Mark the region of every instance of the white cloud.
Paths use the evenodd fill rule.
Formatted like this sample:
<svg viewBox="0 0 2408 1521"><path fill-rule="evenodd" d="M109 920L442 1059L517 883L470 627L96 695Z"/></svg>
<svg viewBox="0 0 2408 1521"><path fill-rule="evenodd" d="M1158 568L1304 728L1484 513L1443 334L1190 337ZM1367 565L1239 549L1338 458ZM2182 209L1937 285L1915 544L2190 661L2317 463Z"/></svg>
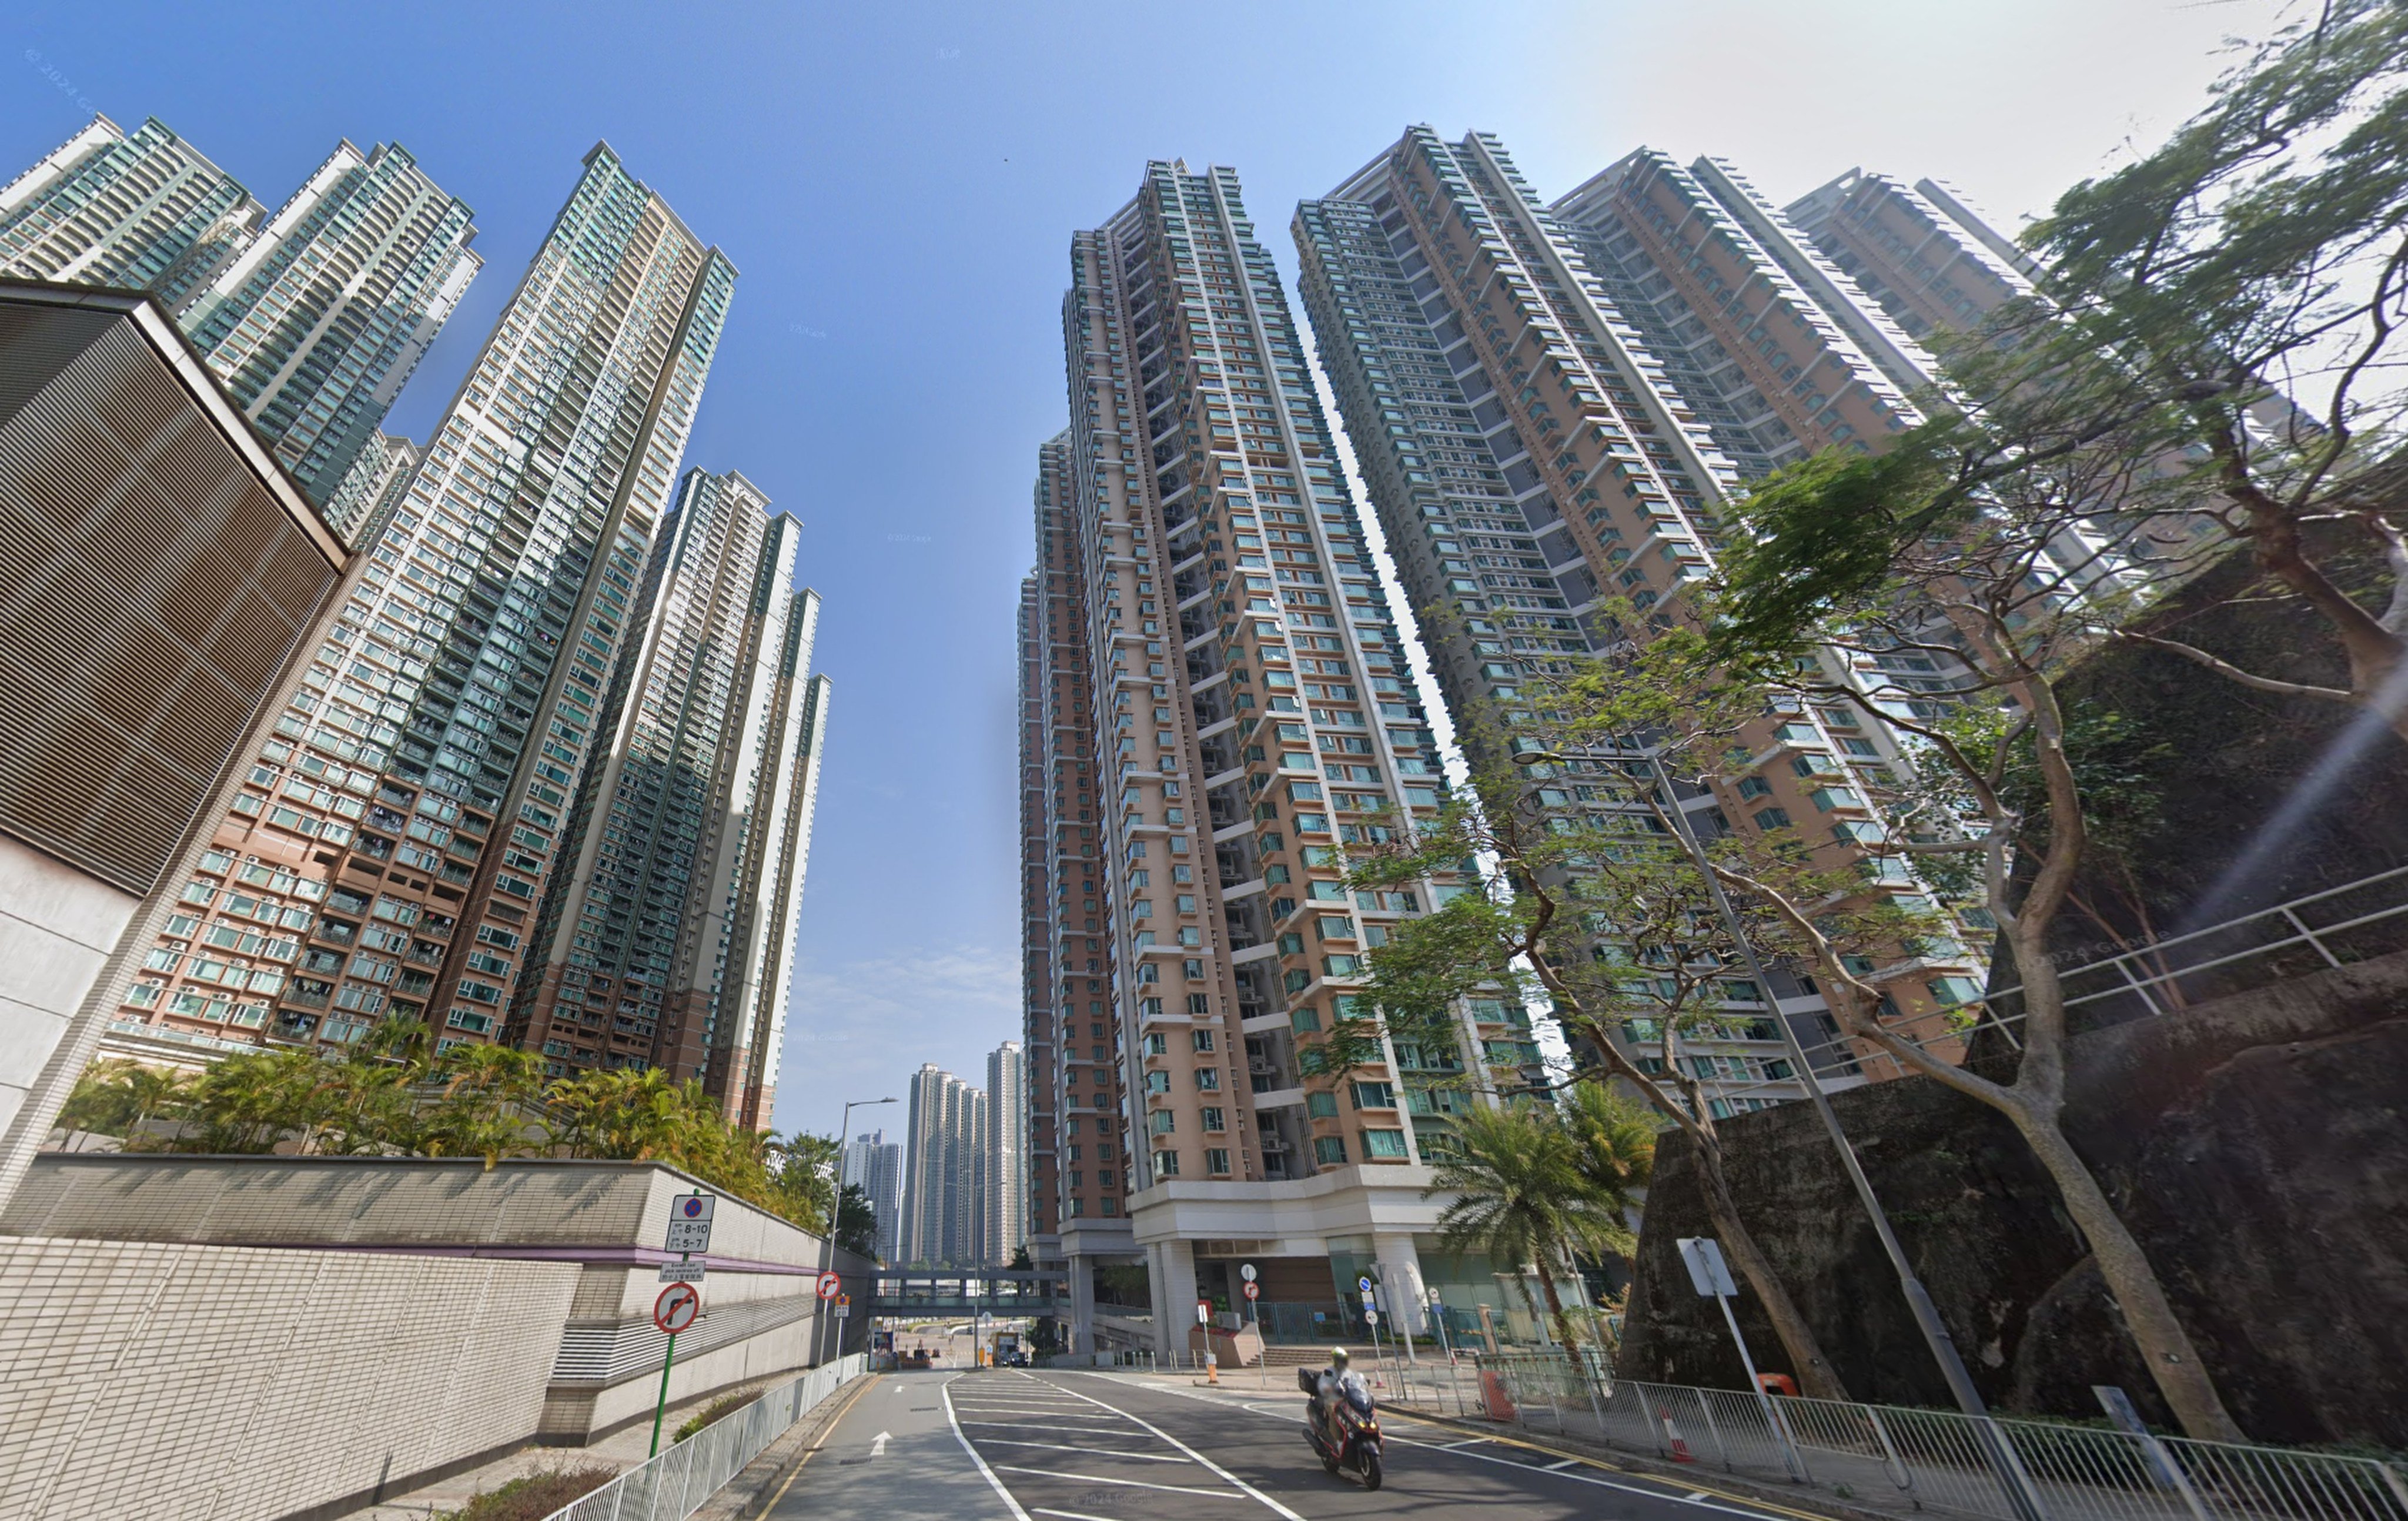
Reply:
<svg viewBox="0 0 2408 1521"><path fill-rule="evenodd" d="M832 962L818 954L805 957L793 981L775 1115L776 1128L835 1131L847 1100L892 1096L908 1099L905 1083L921 1063L933 1061L974 1083L982 1083L984 1055L1004 1040L1020 1039L1020 954L974 945ZM885 1115L855 1115L856 1126L899 1126L903 1116L900 1105Z"/></svg>

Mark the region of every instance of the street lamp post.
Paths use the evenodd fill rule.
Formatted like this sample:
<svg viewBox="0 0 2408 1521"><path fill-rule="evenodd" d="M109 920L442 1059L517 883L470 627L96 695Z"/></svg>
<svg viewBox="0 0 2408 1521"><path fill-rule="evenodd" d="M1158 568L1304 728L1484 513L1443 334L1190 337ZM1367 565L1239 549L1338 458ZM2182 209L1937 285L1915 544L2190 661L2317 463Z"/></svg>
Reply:
<svg viewBox="0 0 2408 1521"><path fill-rule="evenodd" d="M848 1101L843 1107L834 1169L830 1215L824 1233L822 1272L832 1267L836 1233L840 1217L843 1185L844 1148L849 1136L850 1111L856 1107L873 1107L899 1102L897 1098L890 1097L878 1099ZM824 1360L824 1335L815 1332L814 1341L819 1356L814 1357L814 1364ZM821 1300L815 1318L822 1327L830 1318L827 1303Z"/></svg>

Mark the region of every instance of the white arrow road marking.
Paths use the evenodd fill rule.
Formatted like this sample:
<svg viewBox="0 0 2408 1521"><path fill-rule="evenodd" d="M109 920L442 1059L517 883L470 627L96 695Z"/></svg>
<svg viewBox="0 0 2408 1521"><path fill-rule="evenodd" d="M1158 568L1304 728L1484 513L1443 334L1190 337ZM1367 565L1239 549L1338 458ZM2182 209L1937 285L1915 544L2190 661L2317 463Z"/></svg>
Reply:
<svg viewBox="0 0 2408 1521"><path fill-rule="evenodd" d="M886 1445L891 1439L891 1433L882 1430L872 1439L871 1449L871 1457L882 1456Z"/></svg>

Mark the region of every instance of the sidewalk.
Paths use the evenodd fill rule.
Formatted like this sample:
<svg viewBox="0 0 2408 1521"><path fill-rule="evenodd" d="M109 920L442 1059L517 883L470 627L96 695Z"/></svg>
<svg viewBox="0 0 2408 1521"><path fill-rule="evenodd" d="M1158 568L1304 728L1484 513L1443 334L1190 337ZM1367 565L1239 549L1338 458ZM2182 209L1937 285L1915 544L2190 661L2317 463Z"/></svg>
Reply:
<svg viewBox="0 0 2408 1521"><path fill-rule="evenodd" d="M644 1419L583 1448L530 1445L473 1470L345 1514L341 1521L425 1521L428 1516L460 1508L478 1494L493 1490L508 1481L539 1471L606 1467L617 1473L646 1460L652 1425ZM724 1395L735 1392L749 1399L795 1376L790 1373L670 1405L662 1424L662 1442L665 1449L683 1420ZM794 1429L800 1430L814 1424L808 1419Z"/></svg>

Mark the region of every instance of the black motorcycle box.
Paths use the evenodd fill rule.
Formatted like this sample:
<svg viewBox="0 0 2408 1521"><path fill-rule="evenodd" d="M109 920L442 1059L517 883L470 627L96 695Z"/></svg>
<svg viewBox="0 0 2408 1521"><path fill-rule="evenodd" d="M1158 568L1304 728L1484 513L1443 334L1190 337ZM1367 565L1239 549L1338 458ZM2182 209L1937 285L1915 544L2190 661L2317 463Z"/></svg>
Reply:
<svg viewBox="0 0 2408 1521"><path fill-rule="evenodd" d="M1309 1395L1315 1395L1318 1391L1318 1371L1314 1369L1300 1367L1297 1370L1297 1381L1301 1391Z"/></svg>

